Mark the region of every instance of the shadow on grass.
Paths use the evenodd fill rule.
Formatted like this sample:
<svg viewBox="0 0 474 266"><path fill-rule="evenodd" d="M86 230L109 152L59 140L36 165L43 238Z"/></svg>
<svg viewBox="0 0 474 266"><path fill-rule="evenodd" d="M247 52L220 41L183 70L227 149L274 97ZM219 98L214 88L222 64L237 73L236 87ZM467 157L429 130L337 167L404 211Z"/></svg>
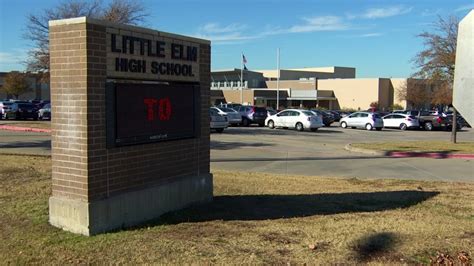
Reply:
<svg viewBox="0 0 474 266"><path fill-rule="evenodd" d="M390 257L397 256L393 252L394 249L399 240L396 234L389 232L382 232L380 233L376 233L365 236L358 240L356 242L353 248L357 260L361 262L365 262L370 260L384 256L385 257Z"/></svg>
<svg viewBox="0 0 474 266"><path fill-rule="evenodd" d="M163 215L157 222L159 224L174 224L184 222L197 222L219 220L232 221L261 220L304 217L316 215L327 215L343 213L366 212L371 212L410 207L437 195L440 192L410 191L388 191L386 192L347 193L310 194L298 195L240 195L216 196L212 202L205 204L191 207L184 210Z"/></svg>

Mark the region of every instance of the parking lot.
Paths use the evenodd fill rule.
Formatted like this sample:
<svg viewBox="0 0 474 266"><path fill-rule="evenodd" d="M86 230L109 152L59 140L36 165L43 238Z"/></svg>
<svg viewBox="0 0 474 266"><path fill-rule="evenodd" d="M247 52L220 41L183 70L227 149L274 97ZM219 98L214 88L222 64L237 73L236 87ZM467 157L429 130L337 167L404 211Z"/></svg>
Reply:
<svg viewBox="0 0 474 266"><path fill-rule="evenodd" d="M211 133L211 165L212 169L239 171L310 175L351 178L388 178L463 181L474 182L474 161L461 159L398 158L391 158L351 152L343 149L348 143L396 141L449 140L451 132L441 131L432 131L410 130L406 131L387 129L380 131L371 131L355 129L341 129L336 122L329 127L324 127L315 132L283 129L271 129L263 127L229 127L222 133ZM4 153L18 153L46 155L50 154L50 135L46 133L18 132L0 130L0 150ZM458 141L474 141L474 131L470 128L464 128L458 135Z"/></svg>
<svg viewBox="0 0 474 266"><path fill-rule="evenodd" d="M324 127L315 132L306 131L298 132L294 130L274 129L255 127L244 128L240 127L231 127L225 130L223 134L211 133L211 153L212 167L218 169L286 174L294 174L354 178L388 178L461 181L474 181L474 161L458 159L400 158L390 158L351 152L344 149L345 145L349 143L368 142L434 140L449 140L451 132L441 131L406 131L386 129L382 131L370 131L354 129L341 129L336 122L330 127ZM474 141L474 135L472 129L466 128L458 133L458 141Z"/></svg>

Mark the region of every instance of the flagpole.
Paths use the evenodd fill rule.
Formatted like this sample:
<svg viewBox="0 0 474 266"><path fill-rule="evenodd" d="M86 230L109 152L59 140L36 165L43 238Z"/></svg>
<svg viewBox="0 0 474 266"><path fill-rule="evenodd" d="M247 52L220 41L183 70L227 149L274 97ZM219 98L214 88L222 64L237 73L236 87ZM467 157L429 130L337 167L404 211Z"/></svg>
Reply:
<svg viewBox="0 0 474 266"><path fill-rule="evenodd" d="M276 106L276 110L280 109L279 108L279 88L280 72L280 48L277 48L277 95Z"/></svg>
<svg viewBox="0 0 474 266"><path fill-rule="evenodd" d="M241 56L241 75L240 79L241 83L240 86L241 84L241 91L240 93L241 103L243 106L243 56L244 56L242 51Z"/></svg>

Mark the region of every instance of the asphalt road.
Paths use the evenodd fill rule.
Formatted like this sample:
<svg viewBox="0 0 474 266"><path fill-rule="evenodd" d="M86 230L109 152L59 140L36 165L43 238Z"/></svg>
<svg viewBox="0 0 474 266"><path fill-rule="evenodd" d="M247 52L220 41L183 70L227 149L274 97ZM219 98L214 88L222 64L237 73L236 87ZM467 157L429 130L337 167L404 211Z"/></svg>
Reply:
<svg viewBox="0 0 474 266"><path fill-rule="evenodd" d="M332 177L355 178L391 178L421 180L436 180L474 182L474 160L454 159L399 158L376 157L369 155L345 151L344 146L349 143L418 140L449 140L451 132L437 131L430 132L422 131L406 131L394 130L372 131L338 128L334 123L332 127L320 129L316 132L297 132L292 130L251 127L247 128L237 127L228 128L222 134L216 133L211 133L211 169L217 169L254 172L265 172L283 174L314 175ZM15 132L0 130L0 153L9 153L37 154L46 155L50 154L50 135L43 133ZM458 133L458 141L474 141L474 130L468 129Z"/></svg>
<svg viewBox="0 0 474 266"><path fill-rule="evenodd" d="M343 129L334 126L327 128L323 128L315 132L297 132L293 130L260 128L229 128L223 134L213 133L211 137L211 168L216 169L235 170L253 172L266 172L282 174L316 175L320 176L354 178L391 178L421 180L437 180L474 182L474 160L449 159L409 158L395 158L379 157L346 151L344 147L347 143L417 140L449 140L451 132L436 131L432 132L420 131L407 131L393 130L371 131L352 129ZM458 141L474 141L474 132L471 128L458 133Z"/></svg>

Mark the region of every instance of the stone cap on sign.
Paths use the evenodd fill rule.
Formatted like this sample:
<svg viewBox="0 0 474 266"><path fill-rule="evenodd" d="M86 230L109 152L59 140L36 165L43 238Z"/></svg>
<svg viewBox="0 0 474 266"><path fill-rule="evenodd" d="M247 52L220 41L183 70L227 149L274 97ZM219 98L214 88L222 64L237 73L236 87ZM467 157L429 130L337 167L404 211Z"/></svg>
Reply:
<svg viewBox="0 0 474 266"><path fill-rule="evenodd" d="M170 33L151 29L142 27L125 24L121 24L102 20L85 17L76 17L78 18L73 18L57 20L53 20L49 21L49 27L56 26L78 24L85 23L99 25L107 27L115 28L119 26L121 29L133 31L138 31L143 33L147 33L164 37L173 38L192 42L210 45L211 41L209 40Z"/></svg>

